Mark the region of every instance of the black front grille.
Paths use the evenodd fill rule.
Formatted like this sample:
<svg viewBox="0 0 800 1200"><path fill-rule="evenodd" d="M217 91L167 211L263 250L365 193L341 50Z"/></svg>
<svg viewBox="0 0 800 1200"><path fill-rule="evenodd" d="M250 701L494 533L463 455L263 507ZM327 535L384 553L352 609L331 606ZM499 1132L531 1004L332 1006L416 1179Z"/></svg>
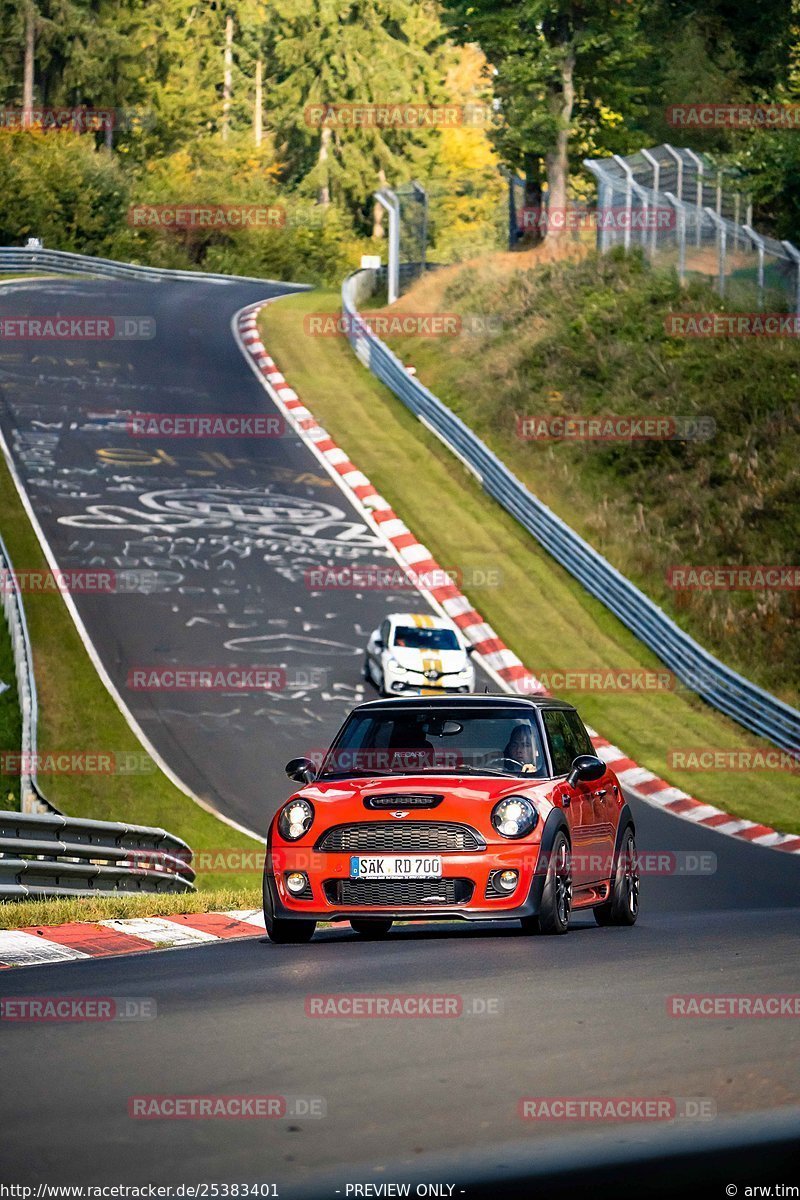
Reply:
<svg viewBox="0 0 800 1200"><path fill-rule="evenodd" d="M376 906L437 905L441 904L455 905L468 903L472 896L474 885L470 879L442 879L326 880L323 886L328 903L344 906Z"/></svg>
<svg viewBox="0 0 800 1200"><path fill-rule="evenodd" d="M379 793L364 797L364 806L371 809L412 808L432 808L438 806L445 797L441 794L417 793Z"/></svg>
<svg viewBox="0 0 800 1200"><path fill-rule="evenodd" d="M477 833L468 826L445 822L399 820L389 822L379 821L333 827L322 836L315 847L318 851L339 852L358 852L362 851L393 852L467 851L483 849L485 845Z"/></svg>

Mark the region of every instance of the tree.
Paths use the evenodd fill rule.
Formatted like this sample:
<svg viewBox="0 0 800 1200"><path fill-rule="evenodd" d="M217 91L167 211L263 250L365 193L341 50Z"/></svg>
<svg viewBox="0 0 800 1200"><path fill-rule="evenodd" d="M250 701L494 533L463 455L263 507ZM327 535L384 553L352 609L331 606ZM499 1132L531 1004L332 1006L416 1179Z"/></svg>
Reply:
<svg viewBox="0 0 800 1200"><path fill-rule="evenodd" d="M537 159L544 160L550 204L554 209L566 206L571 144L578 133L591 129L600 143L605 121L619 109L636 109L643 89L634 72L646 51L641 22L644 0L496 0L444 0L454 30L461 41L479 43L495 71L494 87L501 104L502 122L495 136L499 152L510 167L535 172ZM560 231L551 225L547 236L558 236Z"/></svg>
<svg viewBox="0 0 800 1200"><path fill-rule="evenodd" d="M371 106L402 105L408 101L428 105L444 100L444 33L435 4L428 0L284 0L271 27L267 62L272 74L267 90L268 120L274 128L279 151L286 160L288 179L324 205L335 201L364 216L371 210L371 193L387 179L393 182L414 175L414 166L437 133L432 129L387 127L368 119L361 125L350 124L348 106L357 106L368 115ZM381 228L373 213L373 234Z"/></svg>

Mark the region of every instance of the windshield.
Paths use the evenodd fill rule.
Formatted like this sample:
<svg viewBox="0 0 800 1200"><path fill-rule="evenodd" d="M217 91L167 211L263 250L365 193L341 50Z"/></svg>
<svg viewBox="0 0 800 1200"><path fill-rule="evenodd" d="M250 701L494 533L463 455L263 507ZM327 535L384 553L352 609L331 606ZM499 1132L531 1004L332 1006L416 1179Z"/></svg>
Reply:
<svg viewBox="0 0 800 1200"><path fill-rule="evenodd" d="M463 709L455 707L433 713L423 710L378 711L353 714L323 762L319 778L364 775L423 773L480 773L547 778L544 754L533 714L510 711Z"/></svg>
<svg viewBox="0 0 800 1200"><path fill-rule="evenodd" d="M427 651L460 650L460 646L455 632L449 629L421 628L399 626L395 628L392 644L397 647Z"/></svg>

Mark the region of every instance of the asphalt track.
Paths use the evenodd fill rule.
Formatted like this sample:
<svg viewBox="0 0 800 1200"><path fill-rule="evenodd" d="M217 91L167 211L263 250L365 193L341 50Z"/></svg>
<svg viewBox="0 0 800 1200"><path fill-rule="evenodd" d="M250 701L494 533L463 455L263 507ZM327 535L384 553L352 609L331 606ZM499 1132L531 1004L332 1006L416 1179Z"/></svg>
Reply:
<svg viewBox="0 0 800 1200"><path fill-rule="evenodd" d="M375 696L360 680L365 642L387 612L421 606L414 591L314 589L313 568L397 564L304 444L293 435L262 438L161 438L133 436L128 423L132 414L277 413L230 334L231 317L246 304L289 290L289 286L184 282L139 283L66 279L37 281L0 290L0 316L144 316L154 327L156 336L135 340L6 341L0 349L0 426L60 569L109 569L115 573L115 591L74 595L76 606L107 672L140 726L177 776L197 795L231 818L262 834L288 789L282 767L289 758L323 750L354 702ZM275 689L154 691L133 686L137 668L274 667L285 674ZM78 748L39 746L42 751ZM85 747L114 753L116 747ZM20 573L31 564L14 563Z"/></svg>
<svg viewBox="0 0 800 1200"><path fill-rule="evenodd" d="M581 1096L703 1098L721 1117L797 1104L800 1091L796 1019L676 1019L667 1013L668 995L796 993L800 866L795 858L689 826L678 818L640 806L640 841L644 848L716 854L716 872L702 876L654 876L644 880L642 915L634 930L598 929L591 918L575 917L565 938L525 938L512 926L401 926L384 942L362 942L346 928L319 931L308 947L277 947L259 939L119 958L5 971L0 982L3 997L41 995L147 996L156 1000L157 1016L149 1022L57 1025L2 1023L2 1178L22 1182L276 1182L287 1197L320 1171L332 1172L341 1186L355 1179L392 1180L392 1164L436 1152L453 1164L445 1183L456 1176L461 1151L484 1152L490 1165L505 1142L529 1143L531 1162L557 1138L583 1135L587 1125L524 1122L516 1113L521 1097ZM327 1116L240 1121L138 1121L127 1116L130 1096L154 1095L284 1095L324 1099ZM426 1019L318 1019L306 1015L306 997L354 992L453 995L492 1002L490 1014ZM648 1131L618 1124L604 1126L606 1144L624 1145ZM679 1122L688 1138L704 1132L704 1121Z"/></svg>
<svg viewBox="0 0 800 1200"><path fill-rule="evenodd" d="M584 1124L522 1121L517 1112L521 1097L664 1097L697 1100L720 1117L787 1108L800 1100L797 1020L786 1019L677 1019L668 1014L667 997L676 994L788 994L798 992L799 858L727 838L633 800L641 851L669 855L666 874L644 876L641 919L633 930L598 929L591 918L576 916L566 938L524 938L513 926L401 926L385 942L363 943L346 929L321 930L307 947L278 947L259 940L1 972L0 995L150 997L158 1013L152 1021L67 1024L0 1023L0 1179L21 1183L274 1182L289 1197L326 1172L328 1195L352 1181L389 1182L419 1161L422 1181L452 1183L467 1152L501 1167L507 1145L531 1159L586 1135ZM335 700L321 687L296 704L306 723L290 721L285 698L263 713L263 699L227 717L204 696L202 721L189 699L134 695L131 704L148 733L181 775L246 822L268 805L295 736L326 735L358 692L359 640L388 597L307 594L301 569L323 551L306 526L304 549L292 540L236 564L234 595L215 597L208 583L183 606L182 592L78 598L104 660L119 680L136 656L204 662L228 649L230 619L251 621L245 636L279 635L269 652L296 666L304 636L334 643ZM92 530L58 521L109 503L148 513L142 493L188 487L191 449L166 449L181 464L98 469L98 449L131 446L117 426L92 432L88 409L168 410L180 394L185 410L260 410L264 397L240 360L227 328L230 313L255 297L247 287L218 290L211 301L196 289L67 284L58 300L64 305L92 303L97 311L154 312L163 342L122 347L136 368L123 376L157 389L136 400L58 345L47 349L49 363L1 359L6 436L51 426L53 461L46 473L24 464L34 501L62 565L83 565L94 550L115 566L146 556L127 553L134 534L168 567L164 528ZM338 494L310 478L307 452L292 439L235 447L238 462L207 477L204 488L265 489L342 509L338 523L355 521ZM280 1095L325 1101L326 1116L236 1121L140 1121L127 1116L131 1096L154 1095ZM460 996L465 1007L490 1011L447 1019L316 1019L305 1014L307 997L353 992ZM604 1125L604 1144L624 1147L648 1138L647 1126ZM699 856L705 874L670 874L684 853ZM691 1141L707 1123L687 1118L675 1127ZM180 566L193 581L209 576L207 568ZM449 1164L430 1179L429 1154ZM65 490L40 485L46 479L65 482ZM108 376L123 379L119 360ZM767 1162L760 1182L773 1182Z"/></svg>

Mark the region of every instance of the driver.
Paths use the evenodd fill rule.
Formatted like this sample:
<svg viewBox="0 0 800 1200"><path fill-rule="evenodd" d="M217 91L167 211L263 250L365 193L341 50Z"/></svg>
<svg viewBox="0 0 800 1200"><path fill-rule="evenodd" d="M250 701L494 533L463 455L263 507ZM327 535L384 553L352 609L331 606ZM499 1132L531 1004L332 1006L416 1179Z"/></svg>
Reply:
<svg viewBox="0 0 800 1200"><path fill-rule="evenodd" d="M534 746L531 728L528 723L516 725L511 734L508 742L503 752L504 758L509 758L521 764L522 774L537 774L539 768L537 752Z"/></svg>

